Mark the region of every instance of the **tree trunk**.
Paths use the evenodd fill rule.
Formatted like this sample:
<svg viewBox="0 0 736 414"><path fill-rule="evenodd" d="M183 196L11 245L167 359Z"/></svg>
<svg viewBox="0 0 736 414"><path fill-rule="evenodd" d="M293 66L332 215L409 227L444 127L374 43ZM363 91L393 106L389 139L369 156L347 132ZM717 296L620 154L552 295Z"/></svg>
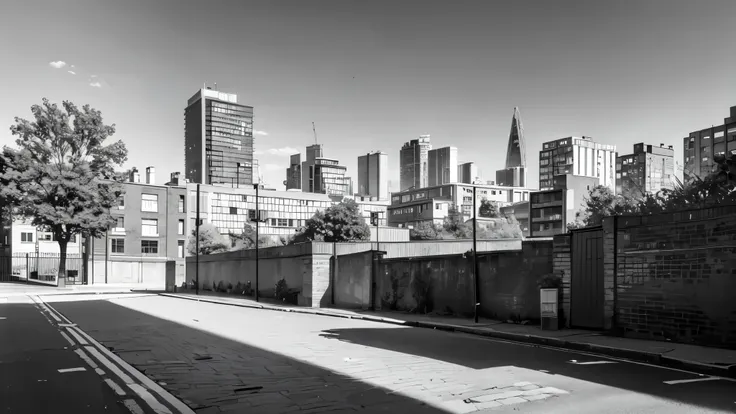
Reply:
<svg viewBox="0 0 736 414"><path fill-rule="evenodd" d="M57 279L57 285L60 287L65 287L66 283L66 268L67 246L67 242L62 240L58 241L60 249L59 263Z"/></svg>

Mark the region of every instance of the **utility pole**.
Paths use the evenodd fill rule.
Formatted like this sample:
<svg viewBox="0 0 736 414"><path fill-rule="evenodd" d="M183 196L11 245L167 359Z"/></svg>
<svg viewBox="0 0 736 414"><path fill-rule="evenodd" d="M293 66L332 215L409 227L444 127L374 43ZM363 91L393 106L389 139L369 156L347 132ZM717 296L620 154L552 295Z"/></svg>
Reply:
<svg viewBox="0 0 736 414"><path fill-rule="evenodd" d="M196 288L196 294L199 295L199 239L200 217L200 184L197 184L196 191L196 207L195 240L195 246L196 254L195 252L196 261L195 280Z"/></svg>
<svg viewBox="0 0 736 414"><path fill-rule="evenodd" d="M259 204L259 184L254 184L254 188L256 192L255 201L256 212L255 216L256 220L256 232L255 249L256 253L255 268L255 296L256 302L259 302L259 223L261 219L260 215Z"/></svg>
<svg viewBox="0 0 736 414"><path fill-rule="evenodd" d="M473 257L474 279L474 299L475 303L474 310L474 322L478 323L479 318L478 313L478 309L480 305L479 296L480 283L479 282L479 271L477 257L478 254L477 249L477 217L478 213L476 209L476 188L474 185L473 190Z"/></svg>

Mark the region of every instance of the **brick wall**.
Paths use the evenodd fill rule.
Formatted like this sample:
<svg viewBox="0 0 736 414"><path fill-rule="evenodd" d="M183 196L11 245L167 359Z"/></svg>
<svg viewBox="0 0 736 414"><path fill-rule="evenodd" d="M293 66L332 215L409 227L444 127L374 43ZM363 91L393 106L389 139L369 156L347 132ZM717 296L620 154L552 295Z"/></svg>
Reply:
<svg viewBox="0 0 736 414"><path fill-rule="evenodd" d="M604 315L604 329L611 330L614 326L615 302L615 286L616 264L616 231L617 217L608 217L603 220L602 226L603 230L603 275L604 305L603 309Z"/></svg>
<svg viewBox="0 0 736 414"><path fill-rule="evenodd" d="M622 217L618 218L616 274L616 327L627 336L736 348L736 206L723 206L698 211L639 217Z"/></svg>
<svg viewBox="0 0 736 414"><path fill-rule="evenodd" d="M553 269L554 273L562 276L563 282L563 286L561 303L561 311L559 317L561 326L569 328L570 303L571 267L571 234L554 235L553 244Z"/></svg>

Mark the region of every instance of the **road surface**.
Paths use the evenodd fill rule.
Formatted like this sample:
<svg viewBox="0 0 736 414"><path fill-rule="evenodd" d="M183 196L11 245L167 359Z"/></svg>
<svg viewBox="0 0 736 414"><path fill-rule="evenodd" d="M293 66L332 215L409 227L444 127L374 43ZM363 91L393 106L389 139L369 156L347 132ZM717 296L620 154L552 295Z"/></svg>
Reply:
<svg viewBox="0 0 736 414"><path fill-rule="evenodd" d="M736 382L728 380L575 352L536 347L468 335L357 320L243 308L151 295L103 300L68 296L48 299L50 304L86 332L200 413L238 412L267 413L409 412L414 413L519 412L532 413L659 413L736 412Z"/></svg>

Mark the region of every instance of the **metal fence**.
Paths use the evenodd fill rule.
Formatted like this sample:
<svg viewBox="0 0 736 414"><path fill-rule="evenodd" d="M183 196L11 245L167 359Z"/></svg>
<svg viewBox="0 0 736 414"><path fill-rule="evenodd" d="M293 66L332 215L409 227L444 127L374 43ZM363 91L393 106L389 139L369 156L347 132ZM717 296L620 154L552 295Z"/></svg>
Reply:
<svg viewBox="0 0 736 414"><path fill-rule="evenodd" d="M57 284L57 279L60 260L60 255L53 253L16 253L11 256L0 256L0 281L34 281L52 284ZM66 284L87 284L84 275L84 265L82 256L78 254L67 254L65 266L67 278Z"/></svg>

